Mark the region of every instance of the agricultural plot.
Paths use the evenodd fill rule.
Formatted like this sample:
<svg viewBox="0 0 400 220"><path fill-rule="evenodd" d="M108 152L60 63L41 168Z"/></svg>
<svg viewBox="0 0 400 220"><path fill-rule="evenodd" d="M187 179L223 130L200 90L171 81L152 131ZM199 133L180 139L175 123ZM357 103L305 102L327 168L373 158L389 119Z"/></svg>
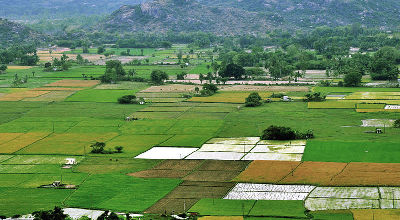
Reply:
<svg viewBox="0 0 400 220"><path fill-rule="evenodd" d="M265 183L277 183L288 175L298 166L299 166L300 162L273 161L253 161L247 168L234 179L234 181L241 182Z"/></svg>
<svg viewBox="0 0 400 220"><path fill-rule="evenodd" d="M152 86L148 88L141 91L143 93L183 93L194 92L196 87L195 85L180 85L182 84L174 85L176 84L172 85L170 84L168 85L156 86Z"/></svg>
<svg viewBox="0 0 400 220"><path fill-rule="evenodd" d="M52 91L50 92L40 96L31 98L26 98L22 100L24 101L35 101L48 102L63 101L67 98L75 93L75 91Z"/></svg>
<svg viewBox="0 0 400 220"><path fill-rule="evenodd" d="M116 133L87 133L83 134L75 133L70 133L58 134L54 133L46 138L36 142L23 149L18 152L20 154L52 154L75 155L84 155L85 153L89 153L90 149L88 147L96 141L103 142L111 139L117 135Z"/></svg>
<svg viewBox="0 0 400 220"><path fill-rule="evenodd" d="M0 212L2 215L11 216L18 214L22 214L31 213L38 210L48 210L53 209L55 205L61 206L64 199L68 197L73 191L67 190L53 190L33 188L0 187Z"/></svg>
<svg viewBox="0 0 400 220"><path fill-rule="evenodd" d="M201 102L220 103L236 103L241 104L245 103L245 99L249 96L250 92L220 92L208 97L193 97L187 101L197 102ZM270 97L272 93L268 92L259 92L259 95L264 99Z"/></svg>
<svg viewBox="0 0 400 220"><path fill-rule="evenodd" d="M260 184L242 183L238 183L223 199L236 200L305 200L311 191L314 190L315 186L305 185L282 185Z"/></svg>
<svg viewBox="0 0 400 220"><path fill-rule="evenodd" d="M156 146L166 140L173 136L169 135L131 135L125 134L114 138L111 140L106 142L107 146L112 148L116 146L124 146L123 153L118 155L124 157L129 157L136 156L148 150L153 146ZM156 153L160 151L157 150L149 152L144 156L156 157L162 155L162 153ZM173 158L159 158L162 159L175 159ZM173 156L177 156L177 155L171 152ZM179 156L179 151L178 154Z"/></svg>
<svg viewBox="0 0 400 220"><path fill-rule="evenodd" d="M192 160L194 161L188 160L165 160L151 169L146 170L128 174L128 175L137 177L146 178L182 178L186 176L202 164L203 161L198 160L198 161Z"/></svg>
<svg viewBox="0 0 400 220"><path fill-rule="evenodd" d="M362 120L362 127L392 127L395 120L387 119L365 119L367 120Z"/></svg>
<svg viewBox="0 0 400 220"><path fill-rule="evenodd" d="M232 85L228 86L224 86L219 90L222 91L230 92L237 91L242 91L240 92L247 91L251 91L276 92L307 92L310 90L309 87L301 86L295 86L297 87L289 86L263 86L245 85Z"/></svg>
<svg viewBox="0 0 400 220"><path fill-rule="evenodd" d="M153 147L153 148L135 157L135 158L142 159L182 159L186 157L195 151L199 149L195 148L183 148L163 147Z"/></svg>
<svg viewBox="0 0 400 220"><path fill-rule="evenodd" d="M91 175L64 203L69 207L77 207L95 209L111 209L117 211L129 211L142 212L160 199L177 186L182 181L174 179L145 179L130 177L131 176L108 174L99 174L95 175ZM115 187L118 185L123 187Z"/></svg>
<svg viewBox="0 0 400 220"><path fill-rule="evenodd" d="M210 160L206 160L198 169L188 175L182 179L189 181L198 181L221 182L229 182L239 174L249 163L245 161L232 161Z"/></svg>
<svg viewBox="0 0 400 220"><path fill-rule="evenodd" d="M83 159L83 157L78 156L74 156L68 157L70 156L48 155L16 155L1 164L20 165L62 165L66 163L67 161L66 159L71 157L75 159L76 163L80 163Z"/></svg>
<svg viewBox="0 0 400 220"><path fill-rule="evenodd" d="M30 90L28 91L12 93L5 95L0 97L0 101L19 101L24 99L27 98L39 97L40 96L49 93L49 91L30 91Z"/></svg>
<svg viewBox="0 0 400 220"><path fill-rule="evenodd" d="M83 173L96 174L112 174L110 173L119 174L123 174L135 172L149 169L161 161L155 160L143 160L128 158L119 158L97 157L86 157L83 161L79 163L77 167L73 170Z"/></svg>
<svg viewBox="0 0 400 220"><path fill-rule="evenodd" d="M400 156L400 152L398 146L400 144L395 142L391 143L387 143L381 142L377 143L371 142L342 142L328 141L330 142L322 141L309 141L305 150L303 161L313 161L336 162L360 162L383 163L391 163L400 162L398 158ZM384 147L384 151L382 150Z"/></svg>
<svg viewBox="0 0 400 220"><path fill-rule="evenodd" d="M36 142L41 140L49 135L49 133L41 132L29 132L31 133L26 133L19 136L11 140L0 145L0 153L13 153L25 148L26 147Z"/></svg>
<svg viewBox="0 0 400 220"><path fill-rule="evenodd" d="M351 210L351 211L354 217L354 220L367 220L375 218L376 219L399 219L400 217L400 210L394 210L366 209L358 210L360 209L358 209Z"/></svg>
<svg viewBox="0 0 400 220"><path fill-rule="evenodd" d="M44 86L51 87L92 87L99 84L100 82L96 80L70 80L64 79L66 80L60 80L46 85Z"/></svg>
<svg viewBox="0 0 400 220"><path fill-rule="evenodd" d="M69 97L66 101L75 102L112 102L117 103L118 98L119 98L125 95L133 95L139 90L109 90L87 89L89 90L85 90L79 91L73 95Z"/></svg>

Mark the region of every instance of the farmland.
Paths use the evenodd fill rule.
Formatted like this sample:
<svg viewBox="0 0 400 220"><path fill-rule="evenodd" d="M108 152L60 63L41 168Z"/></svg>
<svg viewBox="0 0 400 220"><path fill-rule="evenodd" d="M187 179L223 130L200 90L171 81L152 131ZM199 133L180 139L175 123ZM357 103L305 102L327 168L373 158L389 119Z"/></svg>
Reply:
<svg viewBox="0 0 400 220"><path fill-rule="evenodd" d="M46 72L38 67L23 68L18 66L11 67L0 82L0 113L0 215L26 214L33 211L50 209L57 205L66 208L78 208L136 213L151 217L167 213L195 212L204 220L214 216L229 219L253 219L276 218L309 219L313 217L324 219L351 219L365 215L394 216L399 214L385 211L392 208L400 208L400 160L399 129L393 127L394 120L400 117L396 107L400 102L400 90L396 88L357 88L302 86L220 85L218 93L205 97L196 96L196 88L202 85L178 84L153 85L147 82L127 81L107 84L85 78L81 75L97 77L105 73L104 65L74 66L64 71ZM177 61L176 54L177 46L171 49L162 51L144 49L144 56L149 58L149 64L138 66L124 65L125 70L135 69L137 76L149 79L152 69L162 69L172 78L183 70L195 76L207 73L209 61L192 56L193 64L187 67L176 65L162 65L157 62ZM271 125L286 126L299 131L312 130L316 138L287 141L260 140L261 133ZM291 96L295 101L285 102L276 97L256 108L244 107L245 99L256 90L264 101L276 92ZM13 88L9 85L14 73L31 74L33 70L36 74L21 88ZM310 91L321 92L329 96L326 101L305 103L301 100ZM146 104L118 104L117 99L125 95L134 95L145 100ZM59 181L73 188L58 190L38 187ZM103 154L92 153L93 145L97 142L105 143ZM39 55L44 63L50 56L44 52ZM66 52L72 57L81 51L76 49ZM86 56L96 59L92 48ZM375 134L375 128L382 128L383 134ZM76 164L66 164L66 158L74 160ZM130 51L137 56L141 49L135 49ZM367 210L378 207L383 212ZM118 53L126 49L112 48ZM128 116L137 120L126 120ZM350 208L364 209L354 211ZM116 150L121 145L121 152Z"/></svg>

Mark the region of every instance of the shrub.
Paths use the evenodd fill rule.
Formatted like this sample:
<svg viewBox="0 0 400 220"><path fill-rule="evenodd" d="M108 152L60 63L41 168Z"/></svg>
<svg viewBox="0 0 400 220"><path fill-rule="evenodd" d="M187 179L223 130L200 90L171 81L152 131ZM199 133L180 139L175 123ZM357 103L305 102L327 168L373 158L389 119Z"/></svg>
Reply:
<svg viewBox="0 0 400 220"><path fill-rule="evenodd" d="M280 93L274 93L269 97L272 98L283 98L285 95L286 94Z"/></svg>
<svg viewBox="0 0 400 220"><path fill-rule="evenodd" d="M137 99L135 95L127 95L123 96L119 98L118 99L118 103L121 104L133 104L137 103Z"/></svg>
<svg viewBox="0 0 400 220"><path fill-rule="evenodd" d="M314 138L314 136L313 131L309 130L304 133L294 130L289 127L277 126L272 125L265 130L264 130L262 135L261 138L263 140L290 140L303 139L307 139Z"/></svg>
<svg viewBox="0 0 400 220"><path fill-rule="evenodd" d="M316 93L307 94L305 95L305 99L302 101L309 102L320 102L325 100L326 98L326 96L321 94L320 92L316 92Z"/></svg>
<svg viewBox="0 0 400 220"><path fill-rule="evenodd" d="M245 102L245 106L250 107L254 107L259 106L263 103L261 101L262 99L258 93L254 92L252 93L246 98Z"/></svg>
<svg viewBox="0 0 400 220"><path fill-rule="evenodd" d="M122 153L123 149L123 147L121 146L117 146L115 147L116 153Z"/></svg>
<svg viewBox="0 0 400 220"><path fill-rule="evenodd" d="M399 119L395 120L395 121L393 125L394 128L400 128L400 119Z"/></svg>

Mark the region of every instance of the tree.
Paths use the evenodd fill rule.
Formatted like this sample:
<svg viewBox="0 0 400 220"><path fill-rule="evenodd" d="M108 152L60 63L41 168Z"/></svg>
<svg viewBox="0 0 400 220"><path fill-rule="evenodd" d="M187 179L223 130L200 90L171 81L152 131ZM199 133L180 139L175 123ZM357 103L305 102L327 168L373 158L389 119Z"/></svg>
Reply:
<svg viewBox="0 0 400 220"><path fill-rule="evenodd" d="M347 73L344 78L344 86L349 87L358 87L361 83L362 79L362 75L358 70L354 69L353 69Z"/></svg>
<svg viewBox="0 0 400 220"><path fill-rule="evenodd" d="M117 146L115 147L116 153L122 153L123 149L123 147L121 146Z"/></svg>
<svg viewBox="0 0 400 220"><path fill-rule="evenodd" d="M271 76L272 77L276 79L291 75L293 75L294 70L295 68L286 61L285 54L282 52L278 51L274 53L270 53L265 67L268 69Z"/></svg>
<svg viewBox="0 0 400 220"><path fill-rule="evenodd" d="M400 52L395 49L396 48L388 47L384 47L377 51L373 56L371 64L370 63L371 69L371 78L374 80L396 80L398 76L399 72L397 65L400 61Z"/></svg>
<svg viewBox="0 0 400 220"><path fill-rule="evenodd" d="M204 79L204 75L200 73L199 76L200 83L202 84L202 83Z"/></svg>
<svg viewBox="0 0 400 220"><path fill-rule="evenodd" d="M56 206L53 210L45 211L36 211L31 214L34 216L34 220L64 220L68 218L69 216L65 214L64 213L61 207Z"/></svg>
<svg viewBox="0 0 400 220"><path fill-rule="evenodd" d="M97 53L100 54L104 53L106 50L103 46L99 46L101 47L98 47Z"/></svg>
<svg viewBox="0 0 400 220"><path fill-rule="evenodd" d="M241 79L245 74L245 70L243 67L236 64L230 63L221 70L219 74L222 77L232 77L236 79Z"/></svg>
<svg viewBox="0 0 400 220"><path fill-rule="evenodd" d="M167 73L163 71L159 70L153 70L151 74L151 80L154 84L159 85L164 84L164 81L169 79L167 78L169 78Z"/></svg>
<svg viewBox="0 0 400 220"><path fill-rule="evenodd" d="M395 121L393 125L394 128L400 128L400 119L399 119L395 120Z"/></svg>
<svg viewBox="0 0 400 220"><path fill-rule="evenodd" d="M80 55L82 54L78 54L76 58L76 62L79 64L83 64L84 62L84 60L82 56Z"/></svg>
<svg viewBox="0 0 400 220"><path fill-rule="evenodd" d="M5 72L7 69L8 68L7 65L3 65L5 64L1 65L0 66L0 74L5 73Z"/></svg>
<svg viewBox="0 0 400 220"><path fill-rule="evenodd" d="M187 73L185 72L181 72L183 73L177 74L177 80L184 80L187 75Z"/></svg>
<svg viewBox="0 0 400 220"><path fill-rule="evenodd" d="M207 84L203 84L202 90L200 91L200 95L203 96L210 96L214 94L218 91L218 87L215 85L211 83L209 84L205 83Z"/></svg>
<svg viewBox="0 0 400 220"><path fill-rule="evenodd" d="M111 60L106 62L106 67L105 74L100 77L101 82L104 83L116 82L122 80L123 78L126 74L125 70L123 68L121 61L117 60Z"/></svg>
<svg viewBox="0 0 400 220"><path fill-rule="evenodd" d="M119 98L118 99L118 103L121 104L133 104L137 102L137 97L134 95L127 95L123 96Z"/></svg>
<svg viewBox="0 0 400 220"><path fill-rule="evenodd" d="M245 105L248 107L254 107L259 106L263 103L261 101L262 99L258 93L256 92L251 93L248 97L247 97L245 101Z"/></svg>
<svg viewBox="0 0 400 220"><path fill-rule="evenodd" d="M92 148L91 153L103 153L104 151L104 149L106 145L104 142L97 142L93 144L90 147Z"/></svg>
<svg viewBox="0 0 400 220"><path fill-rule="evenodd" d="M320 102L325 100L326 98L327 97L319 92L314 92L316 93L307 94L305 95L305 99L302 101L309 102Z"/></svg>
<svg viewBox="0 0 400 220"><path fill-rule="evenodd" d="M307 139L314 138L313 130L309 130L303 133L303 132L296 131L290 128L291 127L277 126L272 125L265 130L264 130L262 135L261 138L263 140L290 140L303 139Z"/></svg>

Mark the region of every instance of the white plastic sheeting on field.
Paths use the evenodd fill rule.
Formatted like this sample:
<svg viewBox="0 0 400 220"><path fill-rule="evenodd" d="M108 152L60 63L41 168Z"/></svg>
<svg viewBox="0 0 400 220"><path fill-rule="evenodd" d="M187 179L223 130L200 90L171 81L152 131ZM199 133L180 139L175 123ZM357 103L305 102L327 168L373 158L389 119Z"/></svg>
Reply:
<svg viewBox="0 0 400 220"><path fill-rule="evenodd" d="M171 147L154 147L149 150L135 157L135 158L142 159L184 159L185 157L198 150L198 148L191 148Z"/></svg>

